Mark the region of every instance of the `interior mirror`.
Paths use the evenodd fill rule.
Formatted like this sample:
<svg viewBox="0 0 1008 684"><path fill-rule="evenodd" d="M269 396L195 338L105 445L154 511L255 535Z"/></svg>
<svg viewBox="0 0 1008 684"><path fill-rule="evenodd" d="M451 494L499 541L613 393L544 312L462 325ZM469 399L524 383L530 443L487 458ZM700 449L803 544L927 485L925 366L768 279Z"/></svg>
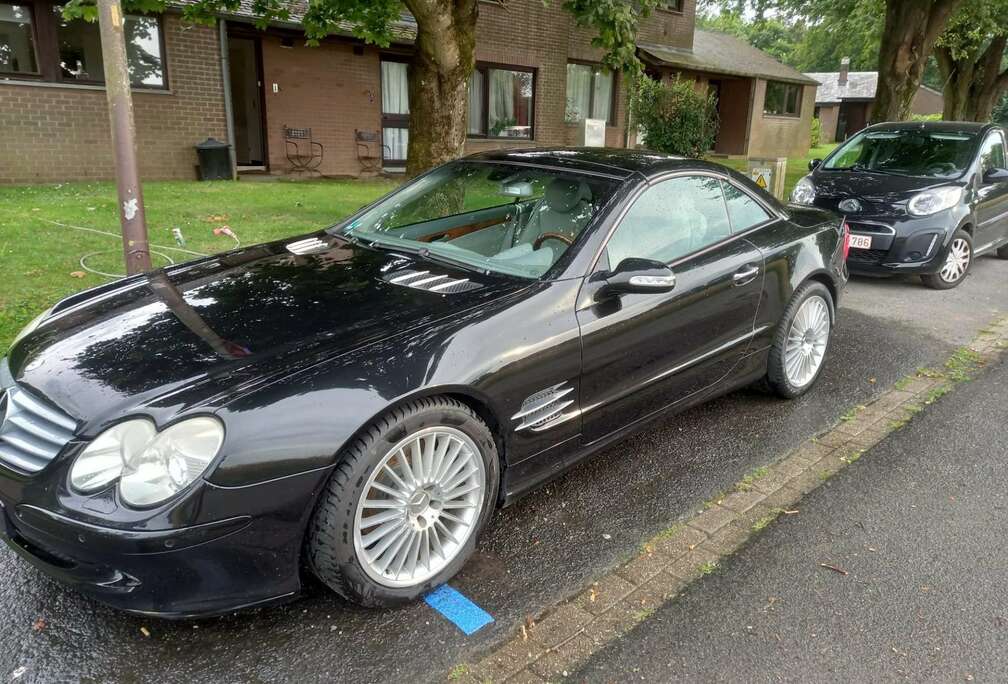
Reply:
<svg viewBox="0 0 1008 684"><path fill-rule="evenodd" d="M984 172L983 179L984 184L994 184L1008 182L1008 169L1000 168L991 168Z"/></svg>
<svg viewBox="0 0 1008 684"><path fill-rule="evenodd" d="M808 167L809 171L813 171L817 168L822 164L822 159L811 159L808 163Z"/></svg>
<svg viewBox="0 0 1008 684"><path fill-rule="evenodd" d="M530 198L535 194L531 183L527 182L505 182L501 184L500 191L502 195L523 199Z"/></svg>
<svg viewBox="0 0 1008 684"><path fill-rule="evenodd" d="M653 260L637 258L627 258L620 262L616 269L605 276L606 284L602 291L612 294L635 293L659 293L668 292L674 289L676 282L676 278L673 272L664 263Z"/></svg>

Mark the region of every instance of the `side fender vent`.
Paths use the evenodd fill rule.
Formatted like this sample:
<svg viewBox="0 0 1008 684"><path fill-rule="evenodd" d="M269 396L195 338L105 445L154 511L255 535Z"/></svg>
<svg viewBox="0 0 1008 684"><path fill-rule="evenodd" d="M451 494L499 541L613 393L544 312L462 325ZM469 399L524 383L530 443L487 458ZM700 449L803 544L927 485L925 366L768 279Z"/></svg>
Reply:
<svg viewBox="0 0 1008 684"><path fill-rule="evenodd" d="M320 253L330 250L330 243L317 237L313 237L286 244L286 249L290 252L298 256Z"/></svg>
<svg viewBox="0 0 1008 684"><path fill-rule="evenodd" d="M428 271L406 270L401 270L393 273L384 279L390 284L442 294L455 294L480 288L482 286L465 278L456 278L442 274L435 274Z"/></svg>
<svg viewBox="0 0 1008 684"><path fill-rule="evenodd" d="M567 397L574 389L563 382L538 392L525 399L519 411L511 418L519 423L515 429L517 431L528 429L539 431L546 429L574 417L575 413L564 414L565 410L574 404L574 400Z"/></svg>

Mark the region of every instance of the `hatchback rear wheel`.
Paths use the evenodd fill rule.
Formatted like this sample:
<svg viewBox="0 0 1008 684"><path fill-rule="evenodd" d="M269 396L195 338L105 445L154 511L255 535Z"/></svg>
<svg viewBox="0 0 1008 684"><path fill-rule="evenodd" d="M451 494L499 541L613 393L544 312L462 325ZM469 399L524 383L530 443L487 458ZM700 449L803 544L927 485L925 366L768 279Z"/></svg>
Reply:
<svg viewBox="0 0 1008 684"><path fill-rule="evenodd" d="M499 478L499 464L494 438L484 422L467 406L453 399L440 397L420 400L395 410L373 424L345 452L317 506L307 539L309 564L316 575L333 590L357 604L374 607L395 605L415 599L455 575L472 553L479 535L495 505Z"/></svg>

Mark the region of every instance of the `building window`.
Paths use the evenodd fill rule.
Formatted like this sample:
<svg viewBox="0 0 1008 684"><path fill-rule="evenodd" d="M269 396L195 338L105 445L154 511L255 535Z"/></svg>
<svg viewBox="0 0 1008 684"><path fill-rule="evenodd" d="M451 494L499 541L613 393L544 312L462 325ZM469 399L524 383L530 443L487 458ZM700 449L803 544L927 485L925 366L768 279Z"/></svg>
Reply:
<svg viewBox="0 0 1008 684"><path fill-rule="evenodd" d="M100 85L105 83L99 25L80 19L67 20L62 17L62 5L35 3L33 13L31 5L14 5L0 2L0 72L40 76L42 80ZM126 15L124 23L126 49L131 83L136 87L165 88L164 51L160 19L152 16ZM33 32L35 22L39 24L37 33Z"/></svg>
<svg viewBox="0 0 1008 684"><path fill-rule="evenodd" d="M520 68L491 66L478 64L470 79L469 88L468 130L469 136L504 138L529 139L533 137L535 74L533 70Z"/></svg>
<svg viewBox="0 0 1008 684"><path fill-rule="evenodd" d="M567 93L565 119L569 123L578 123L588 118L605 120L611 126L613 122L615 88L613 73L602 66L577 63L567 63Z"/></svg>
<svg viewBox="0 0 1008 684"><path fill-rule="evenodd" d="M764 108L764 115L797 117L800 113L802 86L794 84L772 81L767 81Z"/></svg>
<svg viewBox="0 0 1008 684"><path fill-rule="evenodd" d="M684 0L661 0L658 4L658 8L678 13L682 13Z"/></svg>
<svg viewBox="0 0 1008 684"><path fill-rule="evenodd" d="M0 73L27 74L38 74L34 43L33 26L31 7L4 3L0 3Z"/></svg>

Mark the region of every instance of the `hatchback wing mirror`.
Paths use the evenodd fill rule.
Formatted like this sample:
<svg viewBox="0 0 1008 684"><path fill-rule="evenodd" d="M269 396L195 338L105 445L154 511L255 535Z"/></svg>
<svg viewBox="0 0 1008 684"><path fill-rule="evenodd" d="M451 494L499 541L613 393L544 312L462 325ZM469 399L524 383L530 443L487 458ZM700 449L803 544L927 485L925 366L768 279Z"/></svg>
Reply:
<svg viewBox="0 0 1008 684"><path fill-rule="evenodd" d="M1006 182L1008 182L1008 169L1000 168L990 168L983 175L983 184L996 184Z"/></svg>
<svg viewBox="0 0 1008 684"><path fill-rule="evenodd" d="M813 171L817 168L822 164L822 159L811 159L808 163L808 170Z"/></svg>
<svg viewBox="0 0 1008 684"><path fill-rule="evenodd" d="M664 263L653 260L637 258L627 258L620 262L616 269L605 276L605 285L602 291L608 294L641 293L662 293L672 291L676 284L676 278L673 272Z"/></svg>

